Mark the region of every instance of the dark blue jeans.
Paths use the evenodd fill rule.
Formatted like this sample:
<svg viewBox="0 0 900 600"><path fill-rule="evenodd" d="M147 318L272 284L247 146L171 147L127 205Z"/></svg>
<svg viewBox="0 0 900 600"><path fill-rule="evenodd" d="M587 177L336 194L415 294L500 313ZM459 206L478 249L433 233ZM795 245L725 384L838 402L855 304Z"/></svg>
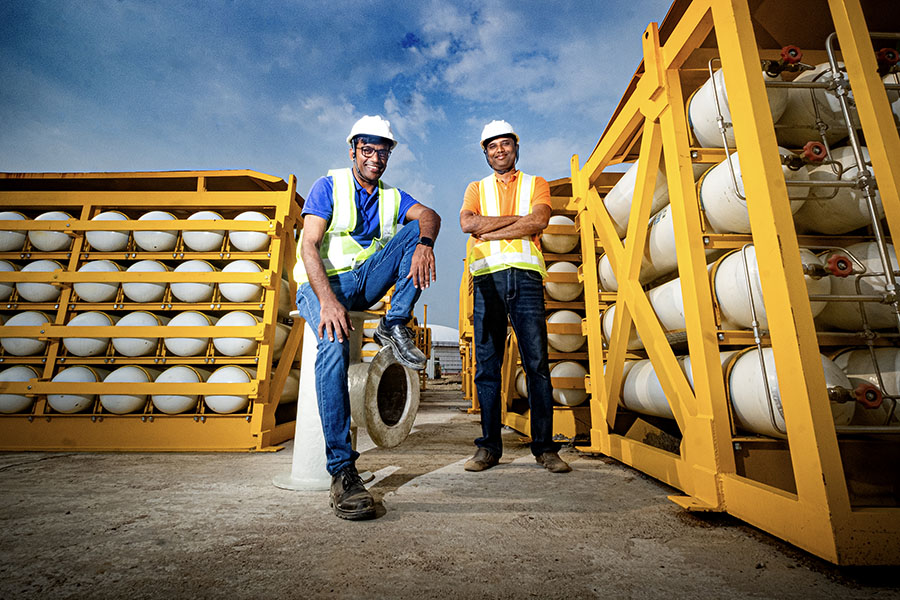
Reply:
<svg viewBox="0 0 900 600"><path fill-rule="evenodd" d="M547 451L558 451L560 446L552 441L553 400L548 361L546 320L542 279L539 273L522 269L511 268L475 277L473 314L476 372L474 380L481 409L482 437L475 440L476 446L485 448L498 458L502 455L501 424L501 373L507 329L507 315L516 334L521 359L527 378L531 428L531 451L536 457Z"/></svg>
<svg viewBox="0 0 900 600"><path fill-rule="evenodd" d="M406 323L412 316L412 311L422 291L414 287L412 278L407 279L413 254L419 239L419 226L417 221L410 221L383 248L353 270L329 277L329 282L340 303L349 311L365 310L382 298L391 286L396 286L391 298L391 306L385 316L385 323ZM359 455L352 447L350 432L350 407L348 381L349 355L349 340L345 337L344 342L329 341L327 335L318 339L315 369L317 399L326 446L326 468L332 476L348 465L354 464ZM320 322L320 302L308 282L298 287L297 304L300 314L316 333Z"/></svg>

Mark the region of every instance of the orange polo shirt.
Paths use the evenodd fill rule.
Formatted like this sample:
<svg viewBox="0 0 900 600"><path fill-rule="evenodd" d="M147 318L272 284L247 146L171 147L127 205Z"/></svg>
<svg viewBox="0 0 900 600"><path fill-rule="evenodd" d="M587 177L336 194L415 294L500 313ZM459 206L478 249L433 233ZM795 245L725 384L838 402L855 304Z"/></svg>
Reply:
<svg viewBox="0 0 900 600"><path fill-rule="evenodd" d="M517 170L510 178L507 184L494 177L498 185L500 210L502 215L516 215L515 193L518 182L518 177L521 172ZM467 186L461 211L470 211L477 215L481 215L481 208L479 190L479 181L474 181ZM531 202L532 210L537 205L542 204L552 208L550 197L549 184L544 178L535 175L534 191ZM540 233L532 237L534 242L540 250Z"/></svg>

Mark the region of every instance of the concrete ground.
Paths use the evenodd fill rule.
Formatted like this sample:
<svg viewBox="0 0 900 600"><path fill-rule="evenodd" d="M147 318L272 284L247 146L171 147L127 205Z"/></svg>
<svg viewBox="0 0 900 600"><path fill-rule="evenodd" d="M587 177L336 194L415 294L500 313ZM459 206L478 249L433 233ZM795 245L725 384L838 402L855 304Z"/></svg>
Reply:
<svg viewBox="0 0 900 600"><path fill-rule="evenodd" d="M480 430L477 417L467 414L459 389L436 388L424 394L415 428L407 441L392 450L374 448L361 436L359 468L377 475L370 489L383 500L384 514L370 522L347 522L332 516L326 492L290 492L271 485L273 476L291 471L291 443L279 453L227 454L0 453L0 599L37 598L417 598L900 598L900 568L838 569L725 515L696 517L665 499L673 490L611 459L564 451L575 472L553 475L536 464L517 433L505 433L505 454L499 466L479 474L462 470Z"/></svg>

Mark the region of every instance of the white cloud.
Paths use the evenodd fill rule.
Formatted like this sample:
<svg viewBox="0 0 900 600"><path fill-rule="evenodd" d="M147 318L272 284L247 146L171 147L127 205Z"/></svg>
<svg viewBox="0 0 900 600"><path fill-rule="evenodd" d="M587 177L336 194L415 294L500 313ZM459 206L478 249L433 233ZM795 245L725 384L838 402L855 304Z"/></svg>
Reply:
<svg viewBox="0 0 900 600"><path fill-rule="evenodd" d="M426 139L427 129L430 122L440 122L447 119L443 108L429 104L424 94L418 91L411 93L403 102L399 101L391 89L384 103L386 117L391 121L395 133L399 138L414 136L422 140Z"/></svg>

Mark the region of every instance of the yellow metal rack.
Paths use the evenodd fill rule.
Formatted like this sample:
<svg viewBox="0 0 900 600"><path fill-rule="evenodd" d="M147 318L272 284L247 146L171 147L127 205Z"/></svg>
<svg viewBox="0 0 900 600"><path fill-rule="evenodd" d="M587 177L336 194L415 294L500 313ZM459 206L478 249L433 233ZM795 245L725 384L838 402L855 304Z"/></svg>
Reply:
<svg viewBox="0 0 900 600"><path fill-rule="evenodd" d="M296 285L288 281L294 263L295 235L302 199L296 192L296 179L284 180L250 170L187 172L42 174L0 174L0 202L5 210L20 212L26 219L2 221L0 230L11 232L63 232L72 239L64 249L45 253L28 242L21 250L0 253L0 258L20 270L0 273L0 284L45 283L58 288L58 297L50 302L29 302L14 291L0 306L4 321L23 311L44 311L49 323L31 327L0 326L0 339L23 338L44 341L44 350L34 355L0 354L0 369L10 365L30 365L39 375L30 381L0 382L0 391L32 399L27 410L0 415L0 448L7 450L211 450L222 451L271 450L294 434L294 404L278 404L291 372L302 331L298 323L291 327L279 302L290 308ZM75 315L97 310L116 318L139 309L167 317L188 309L215 316L242 310L254 316L257 325L228 327L200 326L92 327L89 334L100 338L145 337L160 340L152 353L139 357L123 356L110 347L97 356L76 356L66 350L62 340L85 335L85 329L68 325ZM51 380L71 364L107 370L126 365L157 369L180 365L211 370L234 364L248 370L248 383L162 383L63 382ZM166 350L163 339L195 336L199 338L231 337L256 341L255 349L245 355L223 356L210 344L196 356L178 356ZM240 259L256 262L260 272L172 272L186 260L208 261L221 267ZM208 302L180 302L171 292L171 285L187 282L215 284L216 292ZM139 410L117 415L105 409L98 399L103 394L139 394L148 397ZM142 231L172 232L178 236L174 250L150 251L135 245L134 233ZM122 285L133 282L165 284L165 296L157 302L134 302L123 294ZM177 394L197 395L196 407L178 414L165 414L149 400L156 395ZM220 246L200 253L184 245L181 231L227 232ZM110 283L120 288L108 302L87 302L72 290L80 282ZM202 399L213 394L247 395L248 407L226 415L213 412ZM86 234L98 231L122 232L130 238L123 250L101 251L89 245ZM217 287L227 282L261 285L262 295L245 302L229 302ZM47 396L77 392L92 400L82 411L69 414L52 409ZM241 251L229 242L235 232L259 232L267 240L254 251ZM157 260L168 267L163 273L127 272L123 266L142 260ZM61 268L48 272L21 272L20 267L38 259L57 260ZM89 260L115 261L122 270L102 273L78 270ZM48 211L66 211L71 218L64 220L34 220L35 215ZM137 220L149 210L168 211L175 220ZM198 210L218 211L222 220L187 220ZM103 211L119 211L127 220L91 220ZM235 220L245 210L262 214L262 220Z"/></svg>
<svg viewBox="0 0 900 600"><path fill-rule="evenodd" d="M652 23L643 34L644 59L600 141L584 164L572 157L572 185L581 237L590 369L591 443L579 449L611 456L685 492L671 499L691 511L725 511L836 564L849 565L897 564L900 559L900 436L885 430L838 433L833 421L819 354L837 342L816 330L799 257L800 247L837 245L833 238L797 235L791 213L766 90L760 71L761 59L777 60L781 46L794 43L804 48L804 62L824 62L825 37L835 30L885 211L888 233L900 230L900 168L891 162L900 156L900 138L876 64L870 30L900 33L894 4L845 0L796 2L774 11L766 3L744 0L676 1L660 30ZM764 303L771 308L762 342L773 350L786 426L786 439L747 435L735 430L719 353L754 343L751 332L722 330L707 270L706 250L742 247L751 242L756 246ZM752 234L715 234L709 227L695 187L693 164L722 162L726 157L723 149L700 147L692 138L686 112L688 96L709 77L707 63L717 56L724 69ZM667 177L686 327L684 334L694 377L689 381L639 279L647 240L655 173L659 165ZM636 328L675 418L669 424L624 410L620 404L628 340ZM613 164L640 158L628 228L623 244L603 200L621 174L603 171ZM597 271L598 245L606 252L619 284L617 294L601 292ZM612 334L606 342L601 336L600 311L612 301L617 306ZM842 345L867 343L862 337L843 336ZM893 343L891 336L882 336L877 343Z"/></svg>

